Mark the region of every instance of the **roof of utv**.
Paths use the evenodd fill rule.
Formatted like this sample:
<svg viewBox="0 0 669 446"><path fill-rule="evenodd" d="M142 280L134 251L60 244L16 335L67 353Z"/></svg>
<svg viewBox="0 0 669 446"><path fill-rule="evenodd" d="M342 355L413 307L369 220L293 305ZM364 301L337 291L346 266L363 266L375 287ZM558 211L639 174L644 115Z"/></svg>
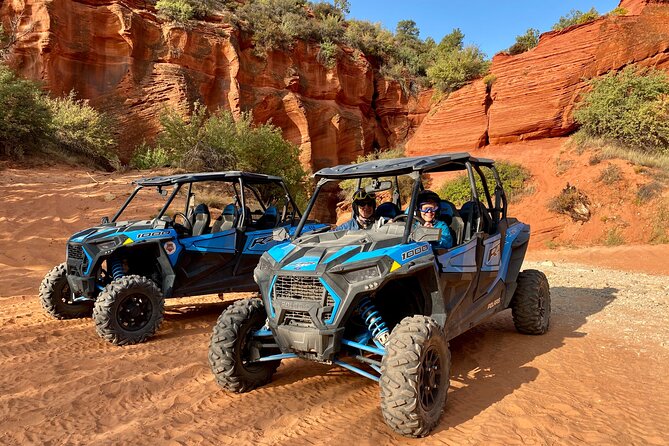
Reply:
<svg viewBox="0 0 669 446"><path fill-rule="evenodd" d="M465 170L465 161L473 164L490 166L494 165L494 160L472 157L467 151L457 153L446 153L438 155L374 160L356 164L349 164L320 169L313 176L317 178L339 179L350 178L373 177L391 176L407 174L415 171L424 172L435 172Z"/></svg>
<svg viewBox="0 0 669 446"><path fill-rule="evenodd" d="M159 176L140 179L133 182L139 186L164 186L194 182L213 181L236 181L242 178L247 181L254 183L267 183L283 181L282 177L239 171L226 171L222 172L215 172L193 173L180 174L168 176Z"/></svg>

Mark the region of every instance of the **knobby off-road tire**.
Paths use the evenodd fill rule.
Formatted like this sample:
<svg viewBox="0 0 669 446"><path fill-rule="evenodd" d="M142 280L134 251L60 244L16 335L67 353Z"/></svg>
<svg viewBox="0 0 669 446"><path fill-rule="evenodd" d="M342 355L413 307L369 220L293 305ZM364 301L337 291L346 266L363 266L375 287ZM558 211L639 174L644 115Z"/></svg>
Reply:
<svg viewBox="0 0 669 446"><path fill-rule="evenodd" d="M72 294L67 280L66 267L65 262L54 267L44 278L39 287L39 297L41 305L48 314L58 319L68 319L90 317L93 309L93 301L73 301L74 297Z"/></svg>
<svg viewBox="0 0 669 446"><path fill-rule="evenodd" d="M551 307L549 283L545 275L541 271L535 270L526 270L519 273L517 281L518 285L510 306L511 305L514 324L518 332L525 334L538 335L546 333L549 327Z"/></svg>
<svg viewBox="0 0 669 446"><path fill-rule="evenodd" d="M249 298L235 302L222 313L214 327L209 349L209 361L211 369L219 386L227 390L238 393L246 392L270 382L273 375L280 364L280 360L254 363L249 363L252 338L252 333L263 326L267 317L261 298Z"/></svg>
<svg viewBox="0 0 669 446"><path fill-rule="evenodd" d="M121 346L139 343L143 342L154 334L162 322L164 315L164 299L160 290L154 282L146 277L135 275L130 275L115 280L106 286L96 299L93 314L97 332L102 338L113 344Z"/></svg>
<svg viewBox="0 0 669 446"><path fill-rule="evenodd" d="M427 435L438 423L446 401L449 384L450 362L450 353L445 334L437 322L427 316L411 316L403 319L393 330L385 346L386 352L382 360L380 385L381 391L381 410L386 423L395 431L405 436L420 437Z"/></svg>

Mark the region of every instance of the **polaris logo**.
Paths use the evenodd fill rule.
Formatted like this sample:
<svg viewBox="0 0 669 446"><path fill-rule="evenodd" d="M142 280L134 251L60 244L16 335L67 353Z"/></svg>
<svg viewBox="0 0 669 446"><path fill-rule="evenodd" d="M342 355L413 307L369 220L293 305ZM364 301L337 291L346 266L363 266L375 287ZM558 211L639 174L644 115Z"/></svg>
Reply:
<svg viewBox="0 0 669 446"><path fill-rule="evenodd" d="M428 251L428 245L423 245L402 253L402 260L405 260L412 257L420 254L424 252Z"/></svg>
<svg viewBox="0 0 669 446"><path fill-rule="evenodd" d="M170 231L157 231L153 232L141 233L136 236L136 238L141 238L156 237L170 235Z"/></svg>
<svg viewBox="0 0 669 446"><path fill-rule="evenodd" d="M487 308L488 310L493 308L501 303L501 298L498 298L488 304Z"/></svg>
<svg viewBox="0 0 669 446"><path fill-rule="evenodd" d="M295 300L290 301L286 300L282 300L278 302L282 308L287 310L298 311L309 311L316 303L312 301L303 301L299 300L295 301Z"/></svg>

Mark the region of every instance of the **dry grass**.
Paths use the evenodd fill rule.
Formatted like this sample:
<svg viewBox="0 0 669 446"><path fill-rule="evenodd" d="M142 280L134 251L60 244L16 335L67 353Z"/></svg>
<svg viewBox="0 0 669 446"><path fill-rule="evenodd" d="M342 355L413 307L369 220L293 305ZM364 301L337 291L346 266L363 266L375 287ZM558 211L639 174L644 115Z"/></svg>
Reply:
<svg viewBox="0 0 669 446"><path fill-rule="evenodd" d="M602 169L598 178L597 181L603 183L607 185L611 185L622 180L622 173L621 169L617 166L610 163L606 168Z"/></svg>

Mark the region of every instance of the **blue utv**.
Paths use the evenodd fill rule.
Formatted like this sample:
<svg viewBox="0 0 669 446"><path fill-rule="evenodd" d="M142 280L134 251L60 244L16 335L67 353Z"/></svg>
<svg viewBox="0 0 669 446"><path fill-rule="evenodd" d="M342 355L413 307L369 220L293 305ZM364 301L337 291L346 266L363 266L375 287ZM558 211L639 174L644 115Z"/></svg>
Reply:
<svg viewBox="0 0 669 446"><path fill-rule="evenodd" d="M268 383L282 359L297 357L322 363L338 365L380 383L382 413L387 424L401 435L416 437L427 435L438 423L447 398L451 360L448 341L504 309L511 308L516 329L526 334L543 334L548 330L550 313L550 288L544 273L534 270L520 271L530 236L529 226L507 215L507 202L502 183L492 160L473 157L466 153L446 153L441 155L371 161L322 169L314 175L318 181L315 192L293 236L276 230L275 239L291 241L272 248L262 256L254 273L263 298L241 300L224 311L213 330L208 360L219 385L231 391L243 392ZM321 196L327 197L333 182L351 180L371 195L388 197L387 203L378 203L376 221L369 230L344 230L307 234L303 233L310 212L324 208L317 203ZM447 224L440 227L423 226L417 209L423 174L462 171L468 175L472 198L458 208L441 196L439 218ZM436 247L443 229L449 231L454 242L451 248ZM400 185L405 185L408 207L403 212ZM478 194L477 183L481 186L484 194ZM494 178L494 184L488 184L487 178Z"/></svg>
<svg viewBox="0 0 669 446"><path fill-rule="evenodd" d="M65 262L52 269L45 277L39 289L40 302L48 314L59 319L93 316L98 334L112 344L121 345L141 343L154 334L163 320L165 299L216 293L258 291L252 274L262 253L279 242L272 240L272 231L279 227L292 234L301 215L281 177L234 171L152 177L135 181L136 187L112 219L104 216L100 225L76 233L68 241Z"/></svg>

